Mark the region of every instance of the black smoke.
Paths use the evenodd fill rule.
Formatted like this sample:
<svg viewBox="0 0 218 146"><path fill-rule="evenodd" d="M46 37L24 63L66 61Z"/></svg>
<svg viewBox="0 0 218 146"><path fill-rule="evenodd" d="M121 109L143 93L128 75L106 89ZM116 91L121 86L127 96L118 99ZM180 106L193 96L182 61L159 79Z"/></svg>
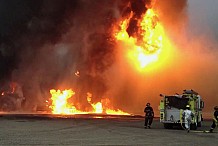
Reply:
<svg viewBox="0 0 218 146"><path fill-rule="evenodd" d="M129 35L130 36L135 37L139 37L138 30L139 32L138 26L139 28L138 24L138 20L140 20L141 19L143 14L145 14L148 8L146 8L150 5L151 1L149 0L140 0L136 1L132 0L130 3L130 5L128 9L130 9L133 14L132 18L130 19L129 24L127 28L127 32Z"/></svg>
<svg viewBox="0 0 218 146"><path fill-rule="evenodd" d="M122 20L129 17L131 11L133 15L127 30L129 36L137 36L138 28L136 20L141 18L142 14L146 12L151 2L150 0L36 0L1 0L0 3L0 66L0 86L2 86L8 81L18 82L22 87L25 96L27 100L26 105L27 110L31 109L39 105L44 104L45 99L50 98L49 90L53 88L56 89L67 89L72 88L76 93L74 96L79 108L87 110L89 104L86 102L87 92L92 93L93 102L98 101L108 92L115 98L116 104L123 108L140 113L143 108L145 100L152 100L152 105L158 106L159 102L158 96L161 90L178 92L184 87L188 87L185 81L180 78L180 72L176 73L172 66L173 73L165 74L159 73L140 76L133 71L124 63L117 67L116 53L124 48L118 48L112 32L115 24L118 24ZM180 0L176 1L172 0L158 0L155 5L160 12L160 20L165 23L166 31L170 31L174 33L182 27L186 14L187 0ZM175 60L175 67L180 66ZM190 88L199 86L190 85ZM79 76L75 75L78 70ZM176 80L178 84L175 89ZM201 88L197 88L199 93ZM195 75L194 71L191 75ZM112 87L113 92L110 92Z"/></svg>
<svg viewBox="0 0 218 146"><path fill-rule="evenodd" d="M121 6L122 3L128 3L118 0L113 1L103 0L95 0L91 1L79 0L40 0L36 1L32 0L22 0L24 1L14 0L9 1L3 0L0 3L1 8L0 19L1 19L0 32L1 39L0 46L1 74L0 79L2 86L9 81L17 82L22 86L24 94L27 100L26 108L31 109L43 103L49 96L49 90L53 88L58 89L72 88L77 91L76 100L80 102L86 100L87 92L93 93L93 98L97 100L102 97L107 90L107 86L104 77L104 72L114 63L114 39L111 33L113 25L119 18L119 11L116 7ZM73 73L80 71L80 76L78 77Z"/></svg>
<svg viewBox="0 0 218 146"><path fill-rule="evenodd" d="M24 1L13 0L9 1L3 0L0 3L0 9L1 13L0 17L1 21L0 26L0 39L1 73L0 81L3 82L6 80L10 79L11 72L18 67L20 61L23 56L20 54L26 52L26 48L25 43L21 42L21 37L26 37L33 42L33 46L38 47L42 44L49 42L54 42L58 39L58 35L62 33L58 28L62 24L64 25L62 21L65 19L66 11L68 11L72 8L73 10L76 6L76 2L68 1L62 3L56 0L54 1L46 1L40 0L36 1L30 0L22 0ZM33 49L33 54L35 53Z"/></svg>

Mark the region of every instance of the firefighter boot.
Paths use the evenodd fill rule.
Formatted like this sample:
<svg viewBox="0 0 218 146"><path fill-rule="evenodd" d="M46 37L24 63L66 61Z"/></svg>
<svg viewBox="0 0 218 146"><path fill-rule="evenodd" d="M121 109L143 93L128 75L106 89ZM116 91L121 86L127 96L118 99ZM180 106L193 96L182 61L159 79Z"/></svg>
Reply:
<svg viewBox="0 0 218 146"><path fill-rule="evenodd" d="M209 131L211 134L213 131L212 127Z"/></svg>

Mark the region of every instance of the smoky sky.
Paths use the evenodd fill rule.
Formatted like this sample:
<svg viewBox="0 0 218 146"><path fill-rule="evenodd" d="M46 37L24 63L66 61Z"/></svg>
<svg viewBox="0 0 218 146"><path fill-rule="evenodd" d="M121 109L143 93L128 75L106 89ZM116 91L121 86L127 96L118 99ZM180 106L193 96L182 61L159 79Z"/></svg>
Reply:
<svg viewBox="0 0 218 146"><path fill-rule="evenodd" d="M61 25L67 14L67 11L72 11L76 8L77 2L75 1L71 1L65 0L65 2L57 1L58 0L50 1L45 1L41 0L37 1L29 0L20 1L14 0L9 1L5 0L0 0L0 17L1 21L0 26L0 37L1 49L0 53L1 59L1 81L6 79L6 80L10 79L10 75L12 70L17 67L20 60L20 53L25 53L22 52L25 48L24 44L20 44L19 39L24 36L29 37L34 36L34 39L38 41L39 45L47 41L51 41L55 42L58 38L58 34L60 34L62 30L58 29L58 26Z"/></svg>
<svg viewBox="0 0 218 146"><path fill-rule="evenodd" d="M86 99L86 92L95 93L93 97L101 97L107 89L102 73L114 62L113 51L114 44L111 35L111 30L113 22L119 17L114 7L122 3L127 3L130 1L108 1L97 0L93 1L77 0L41 0L37 1L29 0L19 1L15 0L9 1L0 0L1 13L0 17L1 21L0 27L1 39L0 56L1 62L0 67L2 68L0 81L2 86L9 81L14 81L19 83L23 88L24 96L29 98L29 102L38 103L43 102L45 97L47 97L51 88L69 88L73 86L77 93L77 100L81 100ZM81 78L72 77L79 70ZM64 80L68 80L67 84ZM122 7L116 9L122 9Z"/></svg>
<svg viewBox="0 0 218 146"><path fill-rule="evenodd" d="M40 1L26 0L22 1L14 0L9 1L3 0L0 3L1 11L0 16L1 22L0 26L1 40L0 54L1 64L1 82L2 86L9 81L14 81L19 83L23 88L24 96L31 98L31 102L37 102L44 101L43 98L48 96L49 89L56 88L72 87L77 91L76 99L81 101L86 99L86 93L89 92L93 93L93 97L101 98L107 90L107 85L105 84L104 73L115 61L114 54L114 39L111 34L113 23L120 19L120 15L127 15L129 9L134 12L134 18L140 18L141 13L145 13L146 9L143 4L150 3L150 0L142 0L138 1L132 0L127 1L119 0L113 1L103 0L84 1L86 0L38 0ZM78 71L80 72L80 78L71 77ZM134 25L127 30L132 33Z"/></svg>
<svg viewBox="0 0 218 146"><path fill-rule="evenodd" d="M179 90L188 85L181 79L186 79L185 75L180 78L178 70L170 76L166 74L174 69L173 67L160 74L142 75L138 75L124 65L117 66L117 55L120 50L117 46L114 36L112 34L114 26L118 24L123 19L127 18L133 11L133 16L127 29L129 36L137 36L137 32L136 19L140 19L142 14L146 12L147 8L144 4L150 5L152 0L36 0L0 0L0 69L0 85L1 87L8 82L13 81L18 82L23 88L24 95L27 99L27 109L35 108L35 105L44 103L45 99L50 97L49 92L50 89L67 89L71 88L76 92L74 100L78 107L84 110L88 110L90 105L86 102L87 92L92 93L92 102L97 102L106 95L112 95L109 97L114 97L115 105L131 111L135 111L139 112L143 107L146 99L141 99L145 96L149 97L158 96L160 90L171 91ZM188 4L188 0L157 0L154 6L159 11L161 23L164 25L166 31L174 42L182 44L188 43L180 41L186 36L182 32L186 28L189 14L187 12ZM180 54L185 49L195 50L192 48L202 46L198 43L189 45L181 45ZM183 56L178 56L177 65L183 64L178 60L182 60ZM204 81L199 81L194 76L191 79L198 82L203 84ZM186 71L192 75L197 73L193 70ZM153 103L157 106L159 101L157 97ZM205 66L200 66L197 70L201 68L205 69L207 65L205 60ZM190 53L189 60L197 53ZM199 54L203 58L210 57ZM156 79L159 79L160 84L158 84ZM79 71L79 75L74 74ZM201 77L199 73L196 77ZM167 87L164 83L168 82ZM197 88L196 84L192 86ZM196 66L200 65L196 62Z"/></svg>

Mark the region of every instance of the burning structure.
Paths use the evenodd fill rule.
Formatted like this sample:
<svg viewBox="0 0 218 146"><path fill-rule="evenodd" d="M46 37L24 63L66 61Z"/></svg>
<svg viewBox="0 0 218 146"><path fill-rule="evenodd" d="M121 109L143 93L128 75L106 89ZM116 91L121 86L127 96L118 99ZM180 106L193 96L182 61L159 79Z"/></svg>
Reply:
<svg viewBox="0 0 218 146"><path fill-rule="evenodd" d="M38 111L42 106L44 110L57 114L94 113L119 114L137 114L141 112L146 101L151 100L154 104L158 105L159 99L155 99L160 92L168 91L170 87L174 86L174 91L189 85L181 84L175 86L174 80L181 82L187 75L181 76L177 72L172 72L171 66L177 65L173 60L180 60L179 52L171 41L169 36L173 34L166 26L176 30L174 27L182 28L179 22L184 22L184 16L174 23L168 23L174 19L184 15L183 11L186 8L187 0L181 0L174 2L170 0L166 3L158 0L123 0L105 1L99 0L87 1L81 0L69 1L71 0L59 1L41 0L36 2L30 1L24 2L28 7L25 17L20 15L23 25L18 25L23 32L11 31L11 34L17 34L10 38L14 45L8 48L15 48L13 53L15 62L13 68L9 70L10 75L1 80L1 84L4 84L5 79L18 83L22 88L25 103L21 109L25 111ZM3 50L10 44L6 41L2 41L1 46L1 55L4 57L7 51ZM163 14L169 9L171 12L170 17ZM172 76L169 83L167 77L168 75ZM175 11L177 15L173 15ZM192 85L197 88L199 86Z"/></svg>

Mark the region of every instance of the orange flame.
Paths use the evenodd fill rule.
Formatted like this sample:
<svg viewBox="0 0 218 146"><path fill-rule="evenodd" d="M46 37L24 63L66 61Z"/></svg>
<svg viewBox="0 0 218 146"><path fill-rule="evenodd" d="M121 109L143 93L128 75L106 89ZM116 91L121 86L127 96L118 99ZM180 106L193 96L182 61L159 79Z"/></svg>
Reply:
<svg viewBox="0 0 218 146"><path fill-rule="evenodd" d="M137 27L138 27L137 31L133 36L129 36L127 30L130 20L133 16L132 12L129 17L121 22L119 30L115 29L115 37L120 44L127 46L124 52L127 59L130 63L140 71L145 69L148 70L152 63L156 66L163 64L164 59L170 54L172 54L172 50L166 35L162 26L158 20L158 16L153 9L148 9L146 12L138 22ZM98 113L118 115L131 115L119 109L114 109L110 102L109 98L104 98L100 101L94 102L92 100L92 94L88 92L86 99L91 108L85 110L85 111L81 110L77 104L70 102L69 104L68 99L74 98L72 97L76 93L70 89L62 91L58 90L50 90L52 103L51 108L53 114L75 114ZM74 74L79 77L80 75L79 70Z"/></svg>
<svg viewBox="0 0 218 146"><path fill-rule="evenodd" d="M148 9L144 15L143 15L141 20L137 20L138 22L138 28L137 36L129 36L129 35L126 30L127 30L129 23L130 19L132 16L132 14L125 20L121 22L119 31L115 33L115 37L117 40L122 42L128 46L127 52L126 55L130 62L134 64L135 65L137 69L141 70L148 66L150 64L152 64L156 62L160 59L160 55L163 51L164 39L166 38L164 30L162 26L159 22L158 20L158 16L153 9Z"/></svg>
<svg viewBox="0 0 218 146"><path fill-rule="evenodd" d="M51 112L58 114L67 114L71 113L71 109L70 111L71 107L67 104L67 101L71 96L75 94L76 93L71 90L65 90L62 92L59 90L57 90L57 91L53 89L54 90L50 90L50 92L52 95L52 105L51 107L53 111Z"/></svg>
<svg viewBox="0 0 218 146"><path fill-rule="evenodd" d="M87 102L91 105L92 109L93 110L88 111L88 112L77 109L74 103L68 103L68 99L72 98L75 93L75 92L71 90L72 89L62 91L58 90L57 91L53 89L49 91L51 92L52 98L51 96L52 104L53 105L49 106L52 110L52 113L55 114L79 114L96 113L100 114L105 113L103 114L120 115L131 115L128 113L124 112L120 110L119 109L115 110L111 107L109 103L109 99L107 98L104 100L94 103L91 102L92 98L92 94L88 92L87 95ZM103 106L104 105L106 106Z"/></svg>

